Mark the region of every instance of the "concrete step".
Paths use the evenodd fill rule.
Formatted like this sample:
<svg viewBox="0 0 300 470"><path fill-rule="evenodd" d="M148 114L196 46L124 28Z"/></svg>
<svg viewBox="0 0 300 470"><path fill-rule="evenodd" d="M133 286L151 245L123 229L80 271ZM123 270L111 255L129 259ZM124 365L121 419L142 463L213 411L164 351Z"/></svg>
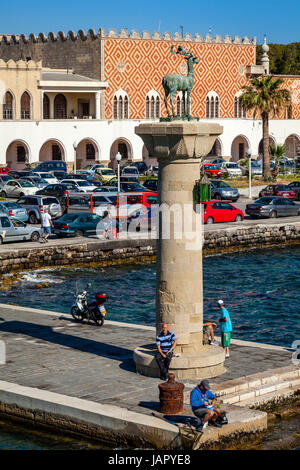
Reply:
<svg viewBox="0 0 300 470"><path fill-rule="evenodd" d="M291 387L286 388L269 393L257 396L243 400L235 404L237 406L249 408L256 408L265 404L270 403L274 404L279 404L283 400L289 397L294 395L295 393L299 391L299 384Z"/></svg>
<svg viewBox="0 0 300 470"><path fill-rule="evenodd" d="M298 387L300 390L300 378L296 378L298 379L287 380L276 383L271 384L261 385L257 387L251 387L246 390L240 391L234 393L223 395L221 399L224 403L233 404L239 404L242 402L250 400L250 402L258 397L282 391L283 394L284 391L294 387Z"/></svg>

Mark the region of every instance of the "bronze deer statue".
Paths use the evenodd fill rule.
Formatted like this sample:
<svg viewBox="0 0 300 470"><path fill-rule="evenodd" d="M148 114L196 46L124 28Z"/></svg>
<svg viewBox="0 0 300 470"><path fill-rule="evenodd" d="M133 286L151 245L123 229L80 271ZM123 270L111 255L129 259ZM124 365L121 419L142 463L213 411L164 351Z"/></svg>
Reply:
<svg viewBox="0 0 300 470"><path fill-rule="evenodd" d="M169 74L163 77L162 83L165 93L164 100L167 112L169 118L171 118L168 108L167 102L167 98L170 94L170 100L172 109L172 113L174 118L176 117L174 109L173 102L175 95L177 91L182 91L183 96L184 112L184 116L189 120L191 120L190 111L190 97L191 91L194 85L194 65L199 63L198 59L195 55L190 52L185 51L183 47L179 46L176 52L174 52L174 46L171 47L171 52L173 55L178 54L182 55L187 61L188 68L188 72L187 76L184 76L176 74Z"/></svg>

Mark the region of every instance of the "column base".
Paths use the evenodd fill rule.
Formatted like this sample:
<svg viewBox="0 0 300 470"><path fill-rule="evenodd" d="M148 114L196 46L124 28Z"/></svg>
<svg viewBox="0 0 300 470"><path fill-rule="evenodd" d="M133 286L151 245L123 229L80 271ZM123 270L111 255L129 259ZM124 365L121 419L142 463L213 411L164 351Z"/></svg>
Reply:
<svg viewBox="0 0 300 470"><path fill-rule="evenodd" d="M212 378L223 374L227 371L224 366L225 358L225 353L222 347L208 345L203 347L197 355L187 355L173 358L170 365L169 372L175 373L176 379L182 380L185 379L195 380L207 378ZM157 350L155 345L148 345L139 347L134 350L134 361L136 365L136 371L146 376L156 378L160 378L160 372L155 357Z"/></svg>

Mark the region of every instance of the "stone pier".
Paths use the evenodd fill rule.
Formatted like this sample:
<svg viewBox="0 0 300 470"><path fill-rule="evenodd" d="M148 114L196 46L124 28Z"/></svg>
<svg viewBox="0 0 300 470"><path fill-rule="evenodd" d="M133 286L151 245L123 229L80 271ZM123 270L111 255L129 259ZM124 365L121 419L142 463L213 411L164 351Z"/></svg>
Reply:
<svg viewBox="0 0 300 470"><path fill-rule="evenodd" d="M195 182L200 178L200 158L208 154L222 129L218 124L209 124L197 122L178 122L143 124L136 128L136 132L144 141L150 155L157 158L159 167L158 203L165 206L165 210L171 209L168 217L163 212L160 217L157 251L156 323L157 332L161 330L162 323L167 322L170 330L175 332L178 342L170 369L178 379L190 379L214 377L225 372L223 349L215 346L203 346L203 297L202 272L201 216L197 213L194 197ZM135 349L134 355L137 371L149 376L157 376L159 373L154 356L156 349L154 345Z"/></svg>

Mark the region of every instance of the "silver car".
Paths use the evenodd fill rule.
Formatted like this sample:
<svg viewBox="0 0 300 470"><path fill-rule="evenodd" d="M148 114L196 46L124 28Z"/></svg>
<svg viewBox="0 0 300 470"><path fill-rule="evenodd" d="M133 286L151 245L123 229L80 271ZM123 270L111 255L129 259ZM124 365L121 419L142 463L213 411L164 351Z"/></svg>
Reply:
<svg viewBox="0 0 300 470"><path fill-rule="evenodd" d="M300 216L300 204L297 204L290 200L284 197L265 196L258 199L253 203L247 205L245 212L252 218L265 217L272 218L294 216Z"/></svg>
<svg viewBox="0 0 300 470"><path fill-rule="evenodd" d="M23 222L27 222L28 221L28 217L27 210L24 208L19 204L15 202L4 201L0 201L0 211L1 213L5 213L10 217L19 220Z"/></svg>
<svg viewBox="0 0 300 470"><path fill-rule="evenodd" d="M24 195L33 195L39 188L35 186L30 182L22 179L18 179L20 180L11 180L6 183L2 188L0 194L2 197L6 198L8 197L17 198Z"/></svg>
<svg viewBox="0 0 300 470"><path fill-rule="evenodd" d="M21 178L23 179L30 182L39 189L41 189L45 187L49 184L46 180L41 177L37 176L27 176L29 177L25 177Z"/></svg>
<svg viewBox="0 0 300 470"><path fill-rule="evenodd" d="M14 220L9 218L6 213L0 213L0 244L8 242L25 241L39 241L43 234L41 229L36 227L29 226L25 223L18 220Z"/></svg>
<svg viewBox="0 0 300 470"><path fill-rule="evenodd" d="M63 210L59 202L56 197L50 196L35 195L31 196L23 196L17 201L21 206L27 210L28 215L29 219L29 223L35 224L41 221L41 215L45 209L48 209L50 216L54 219L62 216Z"/></svg>
<svg viewBox="0 0 300 470"><path fill-rule="evenodd" d="M11 176L7 175L0 175L0 186L1 188L9 181L13 179Z"/></svg>

